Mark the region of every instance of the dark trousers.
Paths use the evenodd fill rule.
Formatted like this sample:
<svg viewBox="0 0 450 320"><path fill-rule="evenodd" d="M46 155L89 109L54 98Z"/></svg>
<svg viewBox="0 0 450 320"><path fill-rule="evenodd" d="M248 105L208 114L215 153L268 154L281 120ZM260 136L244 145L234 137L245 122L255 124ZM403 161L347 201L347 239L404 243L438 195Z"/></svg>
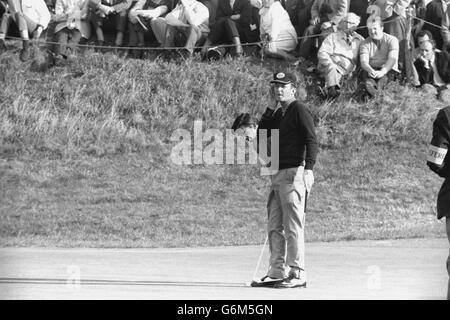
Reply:
<svg viewBox="0 0 450 320"><path fill-rule="evenodd" d="M377 90L379 92L384 89L387 83L394 80L399 76L398 72L391 70L384 76L380 78L376 79L373 78L369 76L368 72L362 69L361 70L359 74L359 77L361 89L367 93L372 96L373 94L373 90ZM380 69L376 69L377 71Z"/></svg>
<svg viewBox="0 0 450 320"><path fill-rule="evenodd" d="M56 33L56 39L58 43L56 47L55 54L69 55L75 53L76 49L76 45L80 43L82 36L80 31L76 29L72 29L64 28Z"/></svg>
<svg viewBox="0 0 450 320"><path fill-rule="evenodd" d="M297 18L295 21L294 27L295 27L297 35L301 36L302 35L304 34L306 30L309 25L309 21L311 20L311 8L314 1L299 1L297 6Z"/></svg>
<svg viewBox="0 0 450 320"><path fill-rule="evenodd" d="M396 37L399 41L399 56L398 63L400 71L403 73L405 72L405 64L406 42L406 28L407 30L406 22L406 18L403 18L394 13L393 12L392 16L384 20L384 32Z"/></svg>
<svg viewBox="0 0 450 320"><path fill-rule="evenodd" d="M226 17L223 17L218 19L212 28L209 34L208 38L212 44L223 43L230 43L234 37L240 37L239 27L237 23L231 19Z"/></svg>
<svg viewBox="0 0 450 320"><path fill-rule="evenodd" d="M185 37L184 48L191 53L195 52L194 51L194 47L202 42L209 35L201 31L199 27L194 26L186 27L176 27L168 25L166 31L164 47L173 47L175 44L174 40L176 36L181 34Z"/></svg>

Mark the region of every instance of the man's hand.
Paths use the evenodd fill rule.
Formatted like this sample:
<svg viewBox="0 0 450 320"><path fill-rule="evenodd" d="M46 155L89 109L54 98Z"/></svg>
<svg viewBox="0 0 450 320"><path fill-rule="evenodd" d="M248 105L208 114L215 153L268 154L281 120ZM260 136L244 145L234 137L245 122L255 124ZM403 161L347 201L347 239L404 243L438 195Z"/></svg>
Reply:
<svg viewBox="0 0 450 320"><path fill-rule="evenodd" d="M312 170L308 169L309 170L304 170L304 182L306 190L309 193L311 191L314 181L314 175Z"/></svg>
<svg viewBox="0 0 450 320"><path fill-rule="evenodd" d="M239 20L241 16L240 14L235 14L237 15L233 15L229 18L232 20Z"/></svg>
<svg viewBox="0 0 450 320"><path fill-rule="evenodd" d="M320 22L320 17L314 17L316 18L312 18L310 21L310 25L313 25L314 26L319 24Z"/></svg>
<svg viewBox="0 0 450 320"><path fill-rule="evenodd" d="M35 40L39 40L40 37L42 33L43 29L43 28L40 24L35 31L33 33L33 39Z"/></svg>

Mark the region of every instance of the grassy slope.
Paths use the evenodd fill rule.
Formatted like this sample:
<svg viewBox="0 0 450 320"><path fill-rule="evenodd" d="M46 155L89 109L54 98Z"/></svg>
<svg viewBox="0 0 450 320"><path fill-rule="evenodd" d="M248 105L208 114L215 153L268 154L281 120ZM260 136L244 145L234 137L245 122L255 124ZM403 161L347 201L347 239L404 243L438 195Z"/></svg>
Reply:
<svg viewBox="0 0 450 320"><path fill-rule="evenodd" d="M214 64L200 63L196 61L180 62L120 60L111 55L89 54L84 58L43 73L30 72L29 65L20 65L14 55L0 58L0 124L0 245L8 245L160 247L262 243L264 236L268 179L259 176L256 166L176 166L168 160L171 147L169 137L176 128L191 128L194 120L203 119L207 127L225 129L239 112L246 110L255 114L264 109L267 98L267 80L275 66L269 63L230 61ZM435 220L435 197L441 181L425 167L424 155L431 132L431 122L441 104L433 98L405 87L392 85L383 97L364 105L349 100L350 85L343 97L333 104L321 103L311 96L308 100L318 123L318 133L322 147L316 167L316 183L308 203L307 240L368 239L443 236L443 225ZM302 84L311 85L313 80L305 76Z"/></svg>

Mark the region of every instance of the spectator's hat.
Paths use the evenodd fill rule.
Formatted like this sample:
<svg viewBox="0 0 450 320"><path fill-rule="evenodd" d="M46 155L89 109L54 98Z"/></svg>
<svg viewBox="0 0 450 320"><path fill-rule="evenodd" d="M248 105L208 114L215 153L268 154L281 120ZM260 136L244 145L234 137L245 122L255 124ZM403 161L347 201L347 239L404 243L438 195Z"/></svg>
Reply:
<svg viewBox="0 0 450 320"><path fill-rule="evenodd" d="M297 77L294 75L296 74L285 72L277 72L273 74L273 80L270 81L270 83L277 83L286 84L291 83L295 85L297 84Z"/></svg>
<svg viewBox="0 0 450 320"><path fill-rule="evenodd" d="M345 22L351 23L355 25L359 25L361 20L359 16L352 12L349 12L342 20Z"/></svg>

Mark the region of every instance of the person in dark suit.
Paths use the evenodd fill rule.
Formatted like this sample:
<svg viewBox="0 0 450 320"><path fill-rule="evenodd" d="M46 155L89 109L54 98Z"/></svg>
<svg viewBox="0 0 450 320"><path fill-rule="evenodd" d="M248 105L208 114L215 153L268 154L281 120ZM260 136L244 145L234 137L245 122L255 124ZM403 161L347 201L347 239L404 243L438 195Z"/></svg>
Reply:
<svg viewBox="0 0 450 320"><path fill-rule="evenodd" d="M258 41L259 31L257 21L253 21L252 8L249 0L220 0L217 10L216 22L212 27L207 39L204 44L202 50L202 54L206 54L208 50L212 45L233 43L235 46L235 52L238 56L243 53L242 43L253 42Z"/></svg>
<svg viewBox="0 0 450 320"><path fill-rule="evenodd" d="M427 84L434 86L438 91L447 90L450 88L450 54L445 51L436 50L434 41L430 40L431 41L425 41L420 44L420 57L414 62L414 66L417 72L419 82L419 86L423 86Z"/></svg>
<svg viewBox="0 0 450 320"><path fill-rule="evenodd" d="M432 138L429 147L427 155L427 164L430 169L441 177L445 179L439 191L437 199L437 218L439 219L446 218L446 232L450 243L450 160L448 150L450 143L450 106L447 106L439 111L433 124ZM450 253L446 263L449 278L450 274ZM448 281L447 300L450 300L450 277Z"/></svg>
<svg viewBox="0 0 450 320"><path fill-rule="evenodd" d="M440 28L436 26L440 26L445 13L444 3L448 3L450 6L450 1L444 0L432 0L426 7L426 15L425 20L430 23L434 24L435 26L429 24L425 23L422 29L427 30L431 32L436 42L436 46L438 49L442 49L443 41Z"/></svg>
<svg viewBox="0 0 450 320"><path fill-rule="evenodd" d="M361 21L359 27L356 31L357 32L366 39L368 36L368 32L366 26L367 19L370 15L367 13L369 5L369 1L363 0L350 0L349 8L349 12L352 12L361 17Z"/></svg>

